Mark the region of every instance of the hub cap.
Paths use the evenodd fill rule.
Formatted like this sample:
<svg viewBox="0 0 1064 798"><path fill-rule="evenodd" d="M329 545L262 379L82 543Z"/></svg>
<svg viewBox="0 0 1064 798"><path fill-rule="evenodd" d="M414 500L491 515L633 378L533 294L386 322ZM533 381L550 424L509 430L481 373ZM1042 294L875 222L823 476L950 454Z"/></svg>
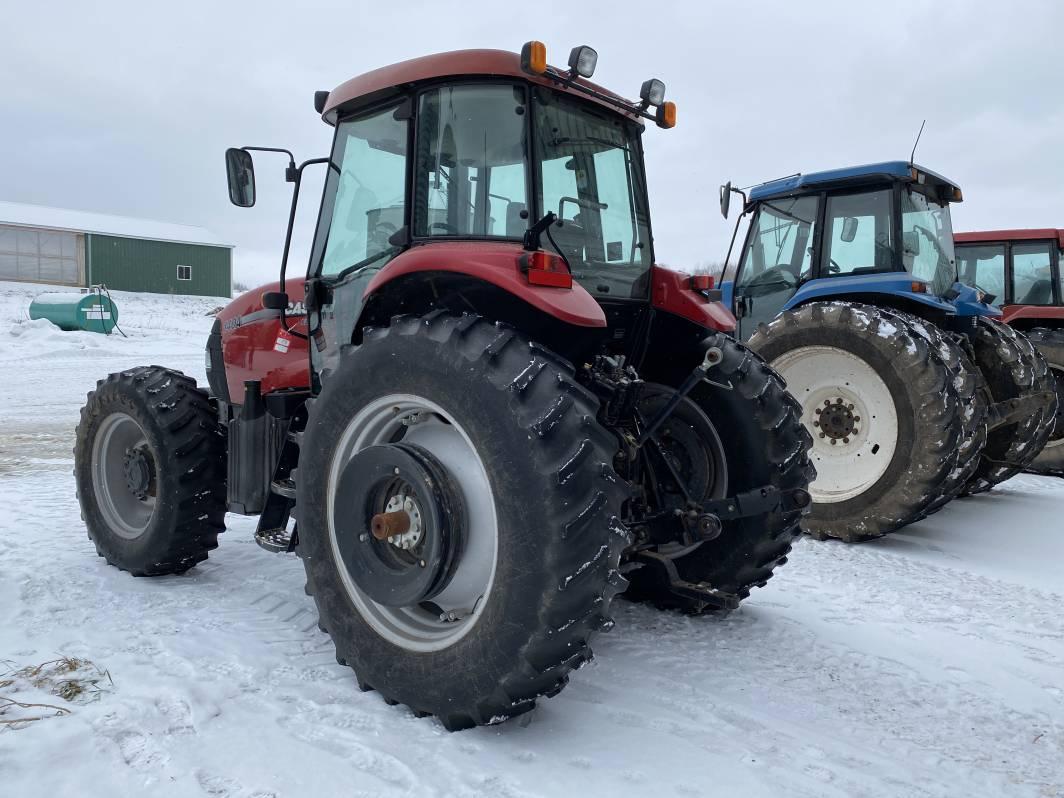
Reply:
<svg viewBox="0 0 1064 798"><path fill-rule="evenodd" d="M157 495L156 474L156 459L138 422L125 413L113 413L102 421L93 442L92 463L91 472L94 492L98 507L109 528L120 537L131 540L140 536L147 528L155 508Z"/></svg>
<svg viewBox="0 0 1064 798"><path fill-rule="evenodd" d="M845 350L824 346L800 347L783 355L771 364L785 379L791 392L802 405L802 420L814 439L812 453L818 476L809 488L813 501L819 503L842 502L860 495L872 487L885 473L897 447L898 421L896 406L885 382L865 361Z"/></svg>
<svg viewBox="0 0 1064 798"><path fill-rule="evenodd" d="M356 414L342 431L328 473L328 530L330 543L347 594L362 618L383 638L410 651L434 651L453 645L474 627L490 596L497 561L498 535L494 498L487 471L468 434L443 407L429 400L406 393L379 397ZM393 483L361 510L351 507L360 464L370 464L370 446L391 458L397 449L412 449L411 458L437 462L461 507L460 544L445 543L441 520L453 522L447 534L455 533L455 513L437 512L439 497L430 500L405 470L416 471L409 463L398 465L401 474L390 473ZM425 597L397 605L379 591L387 581L382 571L376 584L367 581L366 569L349 567L363 556L350 557L351 553L371 549L384 565L391 557L397 579L413 575L403 570L411 562L421 573L432 569L431 558L418 556L436 546L444 560L451 554L454 560L443 568L443 582L433 581ZM373 491L376 480L363 471L363 491Z"/></svg>

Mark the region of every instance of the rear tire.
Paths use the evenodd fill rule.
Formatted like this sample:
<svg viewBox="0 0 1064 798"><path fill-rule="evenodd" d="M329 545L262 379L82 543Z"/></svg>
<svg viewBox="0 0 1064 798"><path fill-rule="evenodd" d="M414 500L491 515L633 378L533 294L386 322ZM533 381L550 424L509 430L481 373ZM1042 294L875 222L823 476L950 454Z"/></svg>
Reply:
<svg viewBox="0 0 1064 798"><path fill-rule="evenodd" d="M803 530L818 540L831 537L851 542L882 536L920 518L940 495L957 461L957 446L960 435L959 409L950 371L923 336L901 318L892 318L873 306L842 302L806 304L761 326L748 343L779 372L802 407L802 421L813 436L812 459L819 475L810 488L813 498L812 512L802 521Z"/></svg>
<svg viewBox="0 0 1064 798"><path fill-rule="evenodd" d="M1034 393L1053 390L1052 375L1045 360L1023 334L994 319L979 318L972 340L977 364L982 372L990 395L995 402L1024 397ZM1052 404L1025 419L990 430L980 463L965 490L973 494L983 492L1027 469L1042 450L1052 431L1056 408Z"/></svg>
<svg viewBox="0 0 1064 798"><path fill-rule="evenodd" d="M962 492L979 466L981 454L987 439L987 422L988 399L982 375L962 345L938 326L910 313L882 308L883 313L891 318L900 318L926 339L938 356L950 370L960 412L961 433L957 448L957 463L943 484L941 495L933 501L924 512L924 516L933 514Z"/></svg>
<svg viewBox="0 0 1064 798"><path fill-rule="evenodd" d="M322 393L310 403L296 483L299 550L322 624L335 643L338 660L351 666L362 689L377 689L388 703L404 703L417 714L437 715L448 730L498 722L532 709L538 697L556 695L567 683L571 671L591 660L591 635L612 626L609 609L613 596L627 585L617 566L630 537L618 518L629 491L610 467L618 442L595 421L598 401L575 382L570 365L506 327L472 316L397 317L388 328L366 330L362 344L345 352L336 371L324 376ZM464 507L463 545L447 590L488 561L471 559L493 544L490 578L474 583L476 599L456 620L445 619L444 592L411 605L390 605L370 598L365 574L353 574L344 561L357 545L375 545L365 531L345 542L341 527L367 523L330 484L338 469L360 451L408 445L408 439L427 450L459 485ZM430 409L422 419L404 423L403 403ZM373 409L393 406L401 412L390 419ZM455 451L470 465L455 467ZM424 527L425 541L432 541L433 529ZM450 457L442 442L454 441Z"/></svg>
<svg viewBox="0 0 1064 798"><path fill-rule="evenodd" d="M1064 477L1064 329L1036 328L1025 333L1029 340L1047 361L1054 384L1057 400L1057 405L1052 429L1042 451L1028 466L1027 471L1031 473Z"/></svg>
<svg viewBox="0 0 1064 798"><path fill-rule="evenodd" d="M194 380L175 370L149 365L109 375L89 395L76 431L74 472L82 516L98 554L113 565L138 577L181 573L207 558L224 526L226 507L226 439L207 394L197 388Z"/></svg>
<svg viewBox="0 0 1064 798"><path fill-rule="evenodd" d="M782 491L807 490L815 474L808 455L812 440L800 421L800 408L777 374L753 350L719 332L704 342L721 350L723 356L708 377L730 389L702 382L689 394L690 400L665 426L685 425L692 430L709 426L716 438L708 443L710 449L719 451L726 483L718 479L707 485L703 500L732 496L769 483ZM679 576L689 582L707 583L714 588L746 599L754 587L764 586L778 567L786 563L794 541L799 535L800 510L779 511L722 522L722 534L675 560ZM710 609L700 602L663 593L644 566L627 574L633 583L628 595L661 606L699 612ZM702 414L702 424L686 422L686 414Z"/></svg>

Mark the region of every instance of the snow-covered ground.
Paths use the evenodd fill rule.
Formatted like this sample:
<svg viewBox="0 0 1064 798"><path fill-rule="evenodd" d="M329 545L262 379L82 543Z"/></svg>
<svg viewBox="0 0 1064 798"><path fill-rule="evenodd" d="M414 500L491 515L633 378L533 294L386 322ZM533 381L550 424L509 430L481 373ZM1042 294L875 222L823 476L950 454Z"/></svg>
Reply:
<svg viewBox="0 0 1064 798"><path fill-rule="evenodd" d="M251 520L230 515L228 531L209 560L183 576L137 580L98 559L80 521L71 474L73 431L85 393L106 373L137 364L166 363L203 380L203 348L217 300L114 294L127 337L59 332L44 322L25 322L31 288L0 282L0 675L64 656L87 659L108 673L88 695L67 702L21 680L0 689L0 696L59 705L71 713L0 731L0 794L7 796L345 796L728 795L755 796L1064 796L1064 481L1020 476L989 495L960 501L895 536L860 546L803 541L774 580L729 617L691 618L618 602L616 630L599 638L595 662L574 675L569 689L516 722L454 734L357 688L348 669L336 665L330 640L317 629L313 601L303 594L303 568L293 555L270 555L253 544Z"/></svg>

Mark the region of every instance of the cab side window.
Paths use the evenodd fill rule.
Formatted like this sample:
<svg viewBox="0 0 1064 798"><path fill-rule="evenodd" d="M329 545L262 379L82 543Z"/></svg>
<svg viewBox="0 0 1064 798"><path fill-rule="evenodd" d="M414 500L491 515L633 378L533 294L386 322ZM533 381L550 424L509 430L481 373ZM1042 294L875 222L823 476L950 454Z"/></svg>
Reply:
<svg viewBox="0 0 1064 798"><path fill-rule="evenodd" d="M1051 267L1051 251L1049 242L1043 243L1016 243L1012 245L1013 291L1013 302L1020 304L1046 305L1053 303L1053 293Z"/></svg>
<svg viewBox="0 0 1064 798"><path fill-rule="evenodd" d="M858 194L830 196L827 202L825 223L826 227L822 271L825 275L852 274L893 270L893 254L891 217L892 193L889 189Z"/></svg>

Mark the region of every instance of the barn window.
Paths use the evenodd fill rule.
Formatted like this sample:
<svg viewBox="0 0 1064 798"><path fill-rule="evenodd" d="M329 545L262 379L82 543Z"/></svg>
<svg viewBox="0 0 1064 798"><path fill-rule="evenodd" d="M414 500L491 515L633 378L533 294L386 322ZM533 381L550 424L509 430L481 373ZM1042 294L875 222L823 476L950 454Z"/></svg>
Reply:
<svg viewBox="0 0 1064 798"><path fill-rule="evenodd" d="M180 280L187 281L192 279L192 270L190 265L177 265L177 279Z"/></svg>

